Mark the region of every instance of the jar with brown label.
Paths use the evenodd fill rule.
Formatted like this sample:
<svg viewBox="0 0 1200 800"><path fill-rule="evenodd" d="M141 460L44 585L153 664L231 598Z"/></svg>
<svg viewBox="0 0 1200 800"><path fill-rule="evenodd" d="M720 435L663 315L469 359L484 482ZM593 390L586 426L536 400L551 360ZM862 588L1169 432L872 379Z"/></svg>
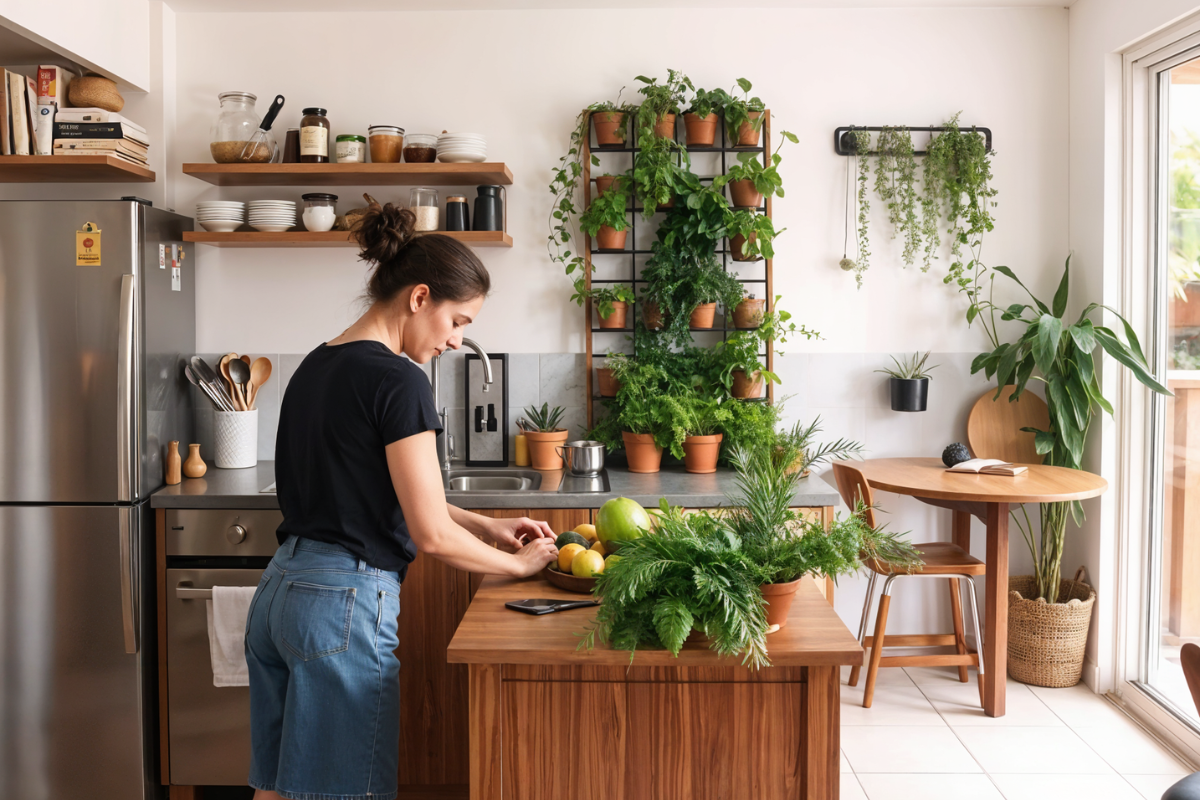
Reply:
<svg viewBox="0 0 1200 800"><path fill-rule="evenodd" d="M329 135L331 126L325 109L316 107L304 108L300 128L300 163L329 163Z"/></svg>

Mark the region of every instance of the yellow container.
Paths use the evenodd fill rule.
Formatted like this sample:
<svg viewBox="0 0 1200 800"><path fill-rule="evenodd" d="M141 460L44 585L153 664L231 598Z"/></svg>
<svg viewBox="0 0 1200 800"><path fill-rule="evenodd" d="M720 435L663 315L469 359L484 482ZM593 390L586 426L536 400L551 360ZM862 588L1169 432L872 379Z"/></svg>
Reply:
<svg viewBox="0 0 1200 800"><path fill-rule="evenodd" d="M521 467L526 467L530 465L530 460L528 442L524 434L517 434L515 441L515 465Z"/></svg>

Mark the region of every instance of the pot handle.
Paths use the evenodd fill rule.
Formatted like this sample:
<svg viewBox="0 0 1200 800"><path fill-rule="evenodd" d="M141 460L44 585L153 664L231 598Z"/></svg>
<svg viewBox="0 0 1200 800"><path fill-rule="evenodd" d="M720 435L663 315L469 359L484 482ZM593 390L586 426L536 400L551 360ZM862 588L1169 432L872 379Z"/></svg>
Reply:
<svg viewBox="0 0 1200 800"><path fill-rule="evenodd" d="M560 445L555 447L555 451L556 455L560 457L565 459L567 457L564 451L569 447L565 445Z"/></svg>

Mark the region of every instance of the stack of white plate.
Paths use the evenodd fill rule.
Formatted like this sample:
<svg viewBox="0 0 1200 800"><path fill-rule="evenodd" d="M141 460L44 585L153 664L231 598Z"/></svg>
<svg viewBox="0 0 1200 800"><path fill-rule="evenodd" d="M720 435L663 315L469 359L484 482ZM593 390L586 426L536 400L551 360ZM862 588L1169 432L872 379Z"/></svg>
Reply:
<svg viewBox="0 0 1200 800"><path fill-rule="evenodd" d="M281 232L289 230L296 225L296 203L292 201L270 200L249 201L249 225L260 232Z"/></svg>
<svg viewBox="0 0 1200 800"><path fill-rule="evenodd" d="M482 135L471 133L445 133L438 136L437 156L439 161L447 163L474 163L483 162L486 158L486 141Z"/></svg>
<svg viewBox="0 0 1200 800"><path fill-rule="evenodd" d="M196 210L196 221L206 230L212 232L233 232L244 223L246 218L245 203L233 201L202 201L197 203Z"/></svg>

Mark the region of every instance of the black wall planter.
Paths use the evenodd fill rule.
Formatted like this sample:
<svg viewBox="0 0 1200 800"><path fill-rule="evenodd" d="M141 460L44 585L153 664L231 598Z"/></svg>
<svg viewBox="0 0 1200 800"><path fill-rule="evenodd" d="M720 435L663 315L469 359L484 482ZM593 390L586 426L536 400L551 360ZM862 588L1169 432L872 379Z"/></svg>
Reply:
<svg viewBox="0 0 1200 800"><path fill-rule="evenodd" d="M911 379L894 378L889 378L892 410L906 412L924 412L927 408L929 378Z"/></svg>

